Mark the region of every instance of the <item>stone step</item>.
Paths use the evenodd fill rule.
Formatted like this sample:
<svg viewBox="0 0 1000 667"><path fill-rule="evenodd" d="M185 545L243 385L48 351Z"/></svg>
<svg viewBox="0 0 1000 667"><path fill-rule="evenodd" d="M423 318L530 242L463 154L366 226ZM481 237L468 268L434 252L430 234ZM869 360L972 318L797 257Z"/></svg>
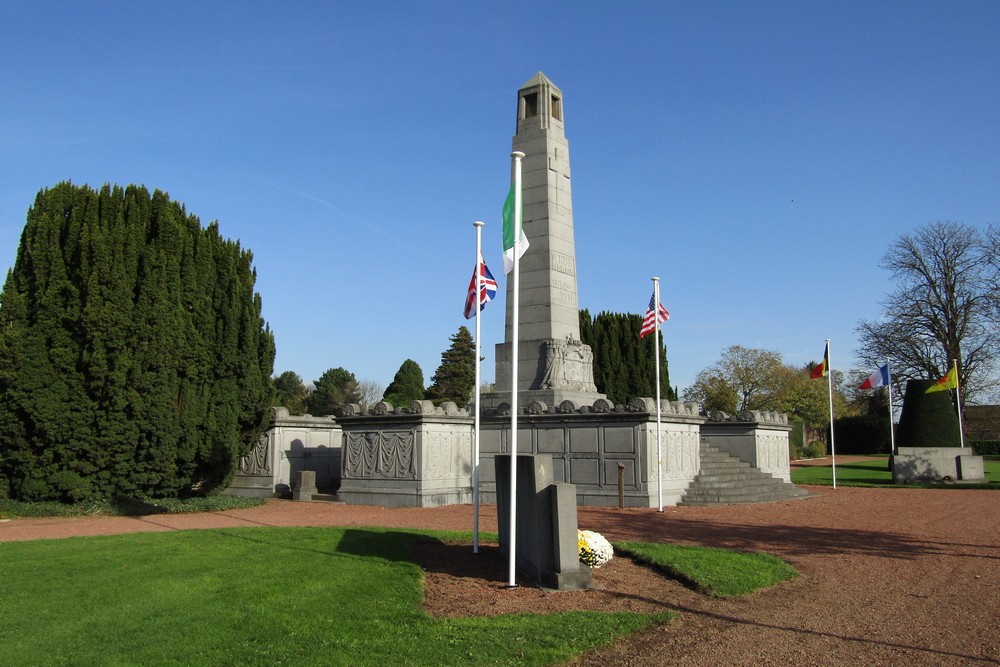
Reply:
<svg viewBox="0 0 1000 667"><path fill-rule="evenodd" d="M798 490L790 485L761 485L751 486L747 485L731 486L708 486L700 485L697 487L689 490L685 497L689 495L699 495L719 497L725 496L730 497L734 497L767 494L768 495L796 494Z"/></svg>
<svg viewBox="0 0 1000 667"><path fill-rule="evenodd" d="M807 491L797 494L780 495L772 494L761 494L753 496L744 496L729 498L710 496L700 496L686 497L678 504L682 506L706 506L732 504L751 504L758 503L777 502L800 499L809 495Z"/></svg>
<svg viewBox="0 0 1000 667"><path fill-rule="evenodd" d="M750 489L771 488L780 489L785 487L785 483L770 477L762 477L746 479L732 478L734 479L726 479L706 480L699 477L697 481L697 489L738 489L743 488Z"/></svg>
<svg viewBox="0 0 1000 667"><path fill-rule="evenodd" d="M702 442L700 448L700 466L698 474L680 499L679 505L747 504L751 503L783 501L807 496L808 492L751 466L738 458Z"/></svg>
<svg viewBox="0 0 1000 667"><path fill-rule="evenodd" d="M716 482L735 482L755 480L774 480L774 478L762 472L753 470L744 470L739 472L719 471L714 471L710 473L702 473L698 475L698 480L703 483Z"/></svg>

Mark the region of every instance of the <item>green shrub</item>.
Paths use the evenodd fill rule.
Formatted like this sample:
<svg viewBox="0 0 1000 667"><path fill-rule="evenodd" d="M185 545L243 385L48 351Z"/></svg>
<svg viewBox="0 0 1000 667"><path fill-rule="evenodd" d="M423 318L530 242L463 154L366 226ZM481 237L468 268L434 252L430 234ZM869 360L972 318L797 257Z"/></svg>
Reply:
<svg viewBox="0 0 1000 667"><path fill-rule="evenodd" d="M835 423L836 447L838 454L888 454L891 444L888 415L865 415L837 418Z"/></svg>
<svg viewBox="0 0 1000 667"><path fill-rule="evenodd" d="M814 440L804 447L802 451L802 457L807 459L812 458L820 458L826 456L826 444L823 442L818 440Z"/></svg>

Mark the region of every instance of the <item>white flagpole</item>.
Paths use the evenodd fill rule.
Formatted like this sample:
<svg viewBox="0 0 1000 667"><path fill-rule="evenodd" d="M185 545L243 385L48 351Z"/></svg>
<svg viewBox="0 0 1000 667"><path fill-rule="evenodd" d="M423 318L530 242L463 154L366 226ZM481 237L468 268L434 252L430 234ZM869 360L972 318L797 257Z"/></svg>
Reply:
<svg viewBox="0 0 1000 667"><path fill-rule="evenodd" d="M896 451L894 437L893 414L892 391L892 381L891 368L889 364L889 358L886 359L888 395L889 403L889 415L890 437L890 454L895 455Z"/></svg>
<svg viewBox="0 0 1000 667"><path fill-rule="evenodd" d="M654 333L655 378L656 388L655 394L656 400L656 419L657 469L658 503L658 511L663 513L662 474L663 467L662 460L661 423L661 403L659 346L659 332L660 328L659 315L660 302L659 291L659 277L652 277L654 289L654 302L653 307L655 328Z"/></svg>
<svg viewBox="0 0 1000 667"><path fill-rule="evenodd" d="M481 372L480 363L481 357L480 350L481 322L480 324L482 281L481 260L482 256L481 243L482 227L486 224L480 220L473 223L476 230L475 289L475 306L476 310L475 325L475 378L474 401L473 466L474 539L473 553L479 554L479 508L480 500L479 496L480 454L480 398Z"/></svg>
<svg viewBox="0 0 1000 667"><path fill-rule="evenodd" d="M957 359L953 361L953 367L955 371L956 385L956 395L960 435L960 446L964 449L964 429L962 419L962 408L960 390L960 386L957 367Z"/></svg>
<svg viewBox="0 0 1000 667"><path fill-rule="evenodd" d="M828 380L828 387L830 420L831 451L832 461L833 489L837 489L836 462L834 427L833 393L832 382L833 375L832 370L832 363L830 357L830 339L826 339L826 356Z"/></svg>
<svg viewBox="0 0 1000 667"><path fill-rule="evenodd" d="M522 215L521 160L526 156L523 152L515 151L510 155L513 159L515 193L514 198L514 228L512 308L511 387L510 488L509 511L509 572L507 588L516 588L516 506L517 448L517 429L518 355L519 285L519 249L522 224Z"/></svg>

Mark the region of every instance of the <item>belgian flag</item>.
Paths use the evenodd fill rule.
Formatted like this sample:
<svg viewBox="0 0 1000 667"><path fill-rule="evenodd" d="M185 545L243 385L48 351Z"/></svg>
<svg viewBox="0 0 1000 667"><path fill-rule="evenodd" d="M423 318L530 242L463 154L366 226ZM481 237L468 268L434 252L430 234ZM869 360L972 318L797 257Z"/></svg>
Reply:
<svg viewBox="0 0 1000 667"><path fill-rule="evenodd" d="M821 378L829 374L829 344L825 348L824 355L822 361L813 368L809 376L814 379Z"/></svg>

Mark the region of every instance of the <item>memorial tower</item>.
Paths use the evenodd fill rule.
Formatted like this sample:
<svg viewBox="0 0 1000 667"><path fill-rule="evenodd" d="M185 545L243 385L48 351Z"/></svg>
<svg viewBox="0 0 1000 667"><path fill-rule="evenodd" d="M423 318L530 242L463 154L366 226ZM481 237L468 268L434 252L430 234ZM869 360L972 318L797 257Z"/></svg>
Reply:
<svg viewBox="0 0 1000 667"><path fill-rule="evenodd" d="M570 399L578 406L592 403L605 395L598 394L593 378L593 357L591 348L580 341L579 317L570 169L568 143L565 135L563 93L541 71L518 90L516 131L511 150L522 152L523 228L531 246L519 261L520 282L519 349L517 388L520 392L519 406L538 400L549 406L557 406ZM501 401L511 392L512 284L507 280L505 342L496 346L496 393L489 402Z"/></svg>

